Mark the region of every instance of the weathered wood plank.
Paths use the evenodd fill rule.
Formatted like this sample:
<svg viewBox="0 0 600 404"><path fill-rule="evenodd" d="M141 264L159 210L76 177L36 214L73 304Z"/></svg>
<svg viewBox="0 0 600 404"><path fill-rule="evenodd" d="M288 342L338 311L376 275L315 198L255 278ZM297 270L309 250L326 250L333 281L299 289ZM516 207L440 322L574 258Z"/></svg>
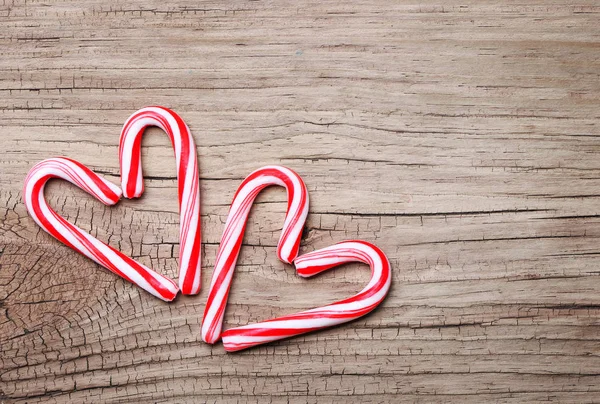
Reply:
<svg viewBox="0 0 600 404"><path fill-rule="evenodd" d="M600 159L600 45L599 6L592 0L573 5L561 0L503 4L496 2L264 2L145 2L141 5L106 1L14 1L0 3L0 344L0 401L13 402L406 402L594 402L600 393ZM180 297L172 304L164 304L122 281L48 236L29 219L21 200L22 180L35 161L58 155L74 157L118 184L119 176L117 146L120 127L130 113L147 104L164 104L182 114L196 138L201 171L204 286L200 297ZM384 304L371 315L347 325L234 354L201 343L199 329L212 267L229 204L240 180L255 168L272 163L291 166L305 178L312 199L302 252L355 237L377 243L388 255L393 267L393 287ZM68 184L51 183L46 194L52 206L72 222L142 262L173 277L177 274L178 221L174 157L166 135L151 129L142 143L147 192L142 199L107 208ZM286 204L284 191L270 188L258 198L244 242L226 316L226 328L333 301L359 290L369 276L366 268L353 264L309 281L300 279L274 256Z"/></svg>

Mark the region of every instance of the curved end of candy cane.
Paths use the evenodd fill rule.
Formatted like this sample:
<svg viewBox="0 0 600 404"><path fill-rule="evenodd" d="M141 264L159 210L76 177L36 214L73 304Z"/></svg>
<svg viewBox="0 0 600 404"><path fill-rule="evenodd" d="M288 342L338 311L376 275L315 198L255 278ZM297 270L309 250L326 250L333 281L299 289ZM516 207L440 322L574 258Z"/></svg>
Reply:
<svg viewBox="0 0 600 404"><path fill-rule="evenodd" d="M23 195L25 195L31 182L39 183L44 182L52 178L59 178L72 183L97 199L104 204L109 206L114 205L120 200L122 193L120 187L105 179L81 163L72 159L65 157L54 157L39 162L31 168L24 182Z"/></svg>
<svg viewBox="0 0 600 404"><path fill-rule="evenodd" d="M304 254L294 260L294 265L299 276L306 278L313 276L345 263L357 261L356 259L340 253L345 247L356 248L357 245L363 250L365 254L377 256L383 261L385 261L386 267L389 267L389 261L383 252L376 246L370 243L360 240L347 240L319 250Z"/></svg>

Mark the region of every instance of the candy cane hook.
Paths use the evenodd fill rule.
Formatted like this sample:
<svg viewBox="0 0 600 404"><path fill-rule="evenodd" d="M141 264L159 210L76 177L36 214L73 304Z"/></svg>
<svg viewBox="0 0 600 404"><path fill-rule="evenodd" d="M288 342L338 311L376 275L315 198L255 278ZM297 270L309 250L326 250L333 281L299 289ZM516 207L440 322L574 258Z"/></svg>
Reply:
<svg viewBox="0 0 600 404"><path fill-rule="evenodd" d="M53 178L59 178L70 182L77 186L107 205L115 205L121 197L121 190L117 186L102 178L80 163L71 159L60 157L45 160L35 165L29 172L25 180L23 195L27 210L37 224L47 232L66 245L88 257L104 267L161 299L167 301L173 300L177 294L178 288L174 282L139 263L115 249L105 244L58 215L47 203L44 197L44 190L46 182Z"/></svg>
<svg viewBox="0 0 600 404"><path fill-rule="evenodd" d="M145 129L150 126L159 127L167 133L175 150L178 182L178 192L180 211L180 243L179 266L179 286L183 294L190 295L199 293L201 282L201 251L199 175L195 143L187 126L180 116L173 111L163 107L157 106L140 109L128 118L121 132L119 148L119 154L123 195L127 198L136 198L141 196L144 190L141 157L141 139Z"/></svg>
<svg viewBox="0 0 600 404"><path fill-rule="evenodd" d="M370 265L372 273L370 281L362 291L353 297L339 301L329 305L266 321L230 329L221 334L225 350L231 352L325 328L354 320L372 311L382 302L389 290L391 282L391 271L389 262L384 254L378 247L363 241L347 241L323 249L302 255L294 261L298 274L304 277L309 277L339 265L350 262L358 261Z"/></svg>
<svg viewBox="0 0 600 404"><path fill-rule="evenodd" d="M309 197L306 187L300 176L290 169L279 166L266 166L253 172L242 182L235 195L229 213L218 251L202 326L202 339L206 342L212 344L219 340L221 334L223 318L235 265L238 257L247 220L253 202L262 189L271 185L279 185L287 188L288 200L288 206L286 216L277 248L277 254L280 260L286 263L291 263L297 256L303 228L308 212Z"/></svg>

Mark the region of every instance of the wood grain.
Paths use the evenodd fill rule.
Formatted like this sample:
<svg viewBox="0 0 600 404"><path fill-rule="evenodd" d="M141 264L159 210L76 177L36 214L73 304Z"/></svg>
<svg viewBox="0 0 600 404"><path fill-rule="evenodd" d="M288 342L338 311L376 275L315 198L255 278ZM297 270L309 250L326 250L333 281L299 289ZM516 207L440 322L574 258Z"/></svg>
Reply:
<svg viewBox="0 0 600 404"><path fill-rule="evenodd" d="M336 402L595 402L600 396L600 134L600 7L596 1L534 0L526 3L489 1L223 2L196 2L36 1L7 0L0 4L0 314L0 402ZM183 115L198 143L201 175L204 285L200 297L179 297L172 305L160 302L60 244L38 228L25 211L20 192L26 172L38 160L59 155L72 156L118 184L117 144L121 125L133 110L151 104L166 105ZM302 252L356 237L378 244L388 255L394 269L390 296L376 312L350 324L234 354L200 342L199 327L218 242L233 194L242 177L264 164L285 164L303 175L312 199ZM144 263L173 277L177 274L178 221L174 157L166 135L151 129L142 144L147 191L142 199L107 208L66 183L52 183L46 194L52 206L74 223ZM246 235L226 315L226 328L330 302L360 290L368 277L367 267L351 264L307 282L275 259L275 248L286 205L284 190L270 188L259 197Z"/></svg>

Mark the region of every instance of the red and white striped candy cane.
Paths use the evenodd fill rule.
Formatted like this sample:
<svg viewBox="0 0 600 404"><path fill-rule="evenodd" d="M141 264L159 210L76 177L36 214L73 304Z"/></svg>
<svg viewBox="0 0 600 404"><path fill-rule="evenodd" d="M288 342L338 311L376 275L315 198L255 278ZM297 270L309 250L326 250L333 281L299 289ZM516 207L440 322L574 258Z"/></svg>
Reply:
<svg viewBox="0 0 600 404"><path fill-rule="evenodd" d="M45 160L35 165L29 172L25 180L23 196L28 212L39 226L57 239L73 249L83 254L109 270L140 287L156 297L169 302L174 299L178 292L178 287L173 281L157 273L104 243L67 221L56 213L47 203L44 197L44 188L47 181L53 178L59 178L70 182L77 186L107 205L114 205L119 201L121 194L119 187L102 178L79 162L62 157Z"/></svg>
<svg viewBox="0 0 600 404"><path fill-rule="evenodd" d="M200 204L199 177L196 148L193 138L188 127L178 114L168 108L157 106L140 109L128 118L121 132L119 148L119 154L123 195L127 198L136 198L141 196L144 190L141 157L141 144L142 136L146 128L152 126L159 127L167 133L175 150L178 182L178 192L180 211L180 243L179 266L179 287L184 295L193 295L199 292L201 284L201 257Z"/></svg>
<svg viewBox="0 0 600 404"><path fill-rule="evenodd" d="M248 216L252 206L253 202L262 189L271 185L279 185L287 188L288 207L277 249L277 254L280 260L286 263L291 263L297 256L304 225L308 212L309 199L306 187L300 176L290 169L279 166L266 166L253 172L242 182L235 195L229 213L218 251L202 326L202 339L208 343L214 343L220 339L222 327L223 317L234 270L239 253Z"/></svg>
<svg viewBox="0 0 600 404"><path fill-rule="evenodd" d="M370 265L372 273L370 281L362 291L353 297L322 307L257 323L230 329L225 331L222 336L224 347L226 351L232 352L269 342L329 327L354 320L372 311L382 302L389 290L391 282L391 271L388 259L378 247L363 241L346 241L329 247L299 256L294 262L300 276L309 277L344 263L358 261Z"/></svg>

